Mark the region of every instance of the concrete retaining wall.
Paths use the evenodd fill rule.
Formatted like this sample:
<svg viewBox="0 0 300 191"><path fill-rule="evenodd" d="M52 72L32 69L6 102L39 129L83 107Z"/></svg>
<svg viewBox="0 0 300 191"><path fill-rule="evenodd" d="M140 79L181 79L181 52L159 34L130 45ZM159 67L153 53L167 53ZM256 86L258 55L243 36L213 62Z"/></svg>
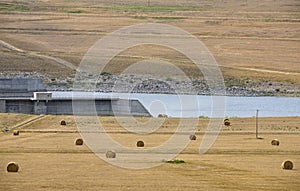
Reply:
<svg viewBox="0 0 300 191"><path fill-rule="evenodd" d="M1 78L0 81L0 96L1 98L14 97L33 97L33 92L44 91L46 91L44 84L43 84L41 79L31 79L15 78L11 79Z"/></svg>
<svg viewBox="0 0 300 191"><path fill-rule="evenodd" d="M6 111L6 100L0 100L0 113L5 113Z"/></svg>
<svg viewBox="0 0 300 191"><path fill-rule="evenodd" d="M6 100L5 108L5 112L8 113L21 113L30 114L34 113L33 105L32 101L28 100Z"/></svg>
<svg viewBox="0 0 300 191"><path fill-rule="evenodd" d="M95 100L97 101L89 100L76 100L74 104L78 108L75 112L76 114L81 115L94 115L96 111L98 115L105 116L112 116L113 114L110 100ZM48 114L69 115L73 115L73 104L72 100L52 100L47 103L48 110L47 111Z"/></svg>
<svg viewBox="0 0 300 191"><path fill-rule="evenodd" d="M70 100L58 100L60 99L45 101L32 100L10 99L0 99L0 112L5 113L14 113L37 114L42 114L65 115L73 115L73 105L76 102L77 109L75 109L75 115L93 115L96 113L101 116L151 116L150 114L138 100L127 100L117 99L111 100L107 99L101 100L74 100L74 103Z"/></svg>

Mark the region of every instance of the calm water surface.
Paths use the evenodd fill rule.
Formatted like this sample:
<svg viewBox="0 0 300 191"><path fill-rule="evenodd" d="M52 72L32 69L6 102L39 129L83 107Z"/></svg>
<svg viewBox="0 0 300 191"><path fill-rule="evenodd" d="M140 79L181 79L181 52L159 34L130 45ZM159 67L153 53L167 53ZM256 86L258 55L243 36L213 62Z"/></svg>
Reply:
<svg viewBox="0 0 300 191"><path fill-rule="evenodd" d="M262 117L291 116L300 116L300 98L288 97L221 97L223 96L216 97L206 96L184 95L160 94L119 94L82 92L52 92L54 97L73 97L71 96L85 97L112 98L110 97L137 99L146 107L153 116L157 116L159 114L166 114L173 117L191 117L206 116L210 117L215 116L223 117L220 115L231 117L252 117L256 115L256 110L259 110L259 116Z"/></svg>

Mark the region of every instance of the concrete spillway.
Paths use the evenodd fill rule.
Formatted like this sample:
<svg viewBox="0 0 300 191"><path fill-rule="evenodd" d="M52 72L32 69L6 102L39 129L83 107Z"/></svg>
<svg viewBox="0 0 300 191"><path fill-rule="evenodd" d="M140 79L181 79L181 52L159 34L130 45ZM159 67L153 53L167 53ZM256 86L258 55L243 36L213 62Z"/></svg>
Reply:
<svg viewBox="0 0 300 191"><path fill-rule="evenodd" d="M42 82L40 80L32 79L0 79L0 113L14 113L37 114L69 115L89 115L110 116L151 116L147 109L137 100L129 100L117 98L109 98L105 97L101 98L94 98L94 99L85 97L63 98L52 97L52 93L44 90Z"/></svg>

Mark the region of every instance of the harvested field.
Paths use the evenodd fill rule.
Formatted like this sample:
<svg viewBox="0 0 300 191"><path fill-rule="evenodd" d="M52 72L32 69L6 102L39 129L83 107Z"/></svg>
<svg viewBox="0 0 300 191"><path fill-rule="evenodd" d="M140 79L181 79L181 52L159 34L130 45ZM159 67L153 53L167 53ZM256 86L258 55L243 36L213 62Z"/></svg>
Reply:
<svg viewBox="0 0 300 191"><path fill-rule="evenodd" d="M90 3L86 1L39 1L30 2L20 0L18 4L7 0L0 4L0 28L1 40L17 48L1 47L0 52L3 57L0 61L0 72L36 72L45 75L51 79L59 78L58 84L70 77L74 77L75 71L64 60L73 65L78 66L84 54L100 38L122 27L142 23L164 23L180 27L202 40L214 56L219 64L228 85L256 86L267 81L277 82L282 85L281 89L285 89L289 86L299 89L300 80L299 55L299 4L297 0L279 1L240 1L236 0L224 1L217 0L200 2L195 0L187 1L151 1L151 6L147 7L146 1L124 1L120 2L103 1ZM197 78L201 77L201 72L195 72L195 66L181 54L168 48L152 46L148 47L139 46L129 50L125 51L116 57L105 70L111 73L119 73L132 63L151 57L165 59L178 66L192 77Z"/></svg>
<svg viewBox="0 0 300 191"><path fill-rule="evenodd" d="M102 37L122 27L143 23L157 23L168 24L182 28L202 41L212 53L219 65L228 87L236 86L250 88L258 91L271 89L280 91L282 95L296 95L300 90L299 44L300 38L300 22L299 0L190 0L184 1L164 0L134 0L115 1L107 0L96 1L76 0L45 0L27 1L1 0L0 5L0 77L36 77L53 86L66 88L72 84L76 68L89 48ZM215 143L205 155L199 155L199 148L209 122L209 118L199 118L196 131L192 133L190 127L193 120L185 119L186 139L195 134L197 139L190 142L180 154L170 164L161 159L161 165L153 168L140 170L125 169L109 164L95 155L88 146L88 142L84 139L84 145L75 146L74 141L81 136L73 116L43 116L35 120L39 116L18 114L0 114L0 186L0 190L37 190L50 191L99 190L103 191L120 190L168 191L229 190L269 191L296 190L300 188L299 174L300 166L300 117L259 118L259 139L255 139L255 118L230 118L230 126L224 125ZM113 59L105 69L105 73L120 74L133 63L152 58L169 62L177 66L193 79L203 78L202 74L190 60L176 50L155 45L141 45L123 51ZM182 118L153 118L154 122L161 124L158 130L150 134L138 134L129 132L119 124L115 117L99 117L100 122L108 135L118 143L130 149L137 149L141 151L157 147L166 142L173 135ZM122 151L99 147L99 150L107 160L114 160L123 155ZM147 122L150 118L138 118L134 121L124 118L123 122L129 127L141 129L140 122ZM18 173L8 173L6 167L12 160L19 165ZM137 73L146 73L161 69L150 64ZM293 170L285 170L281 168L284 161L292 161ZM85 122L87 129L98 125L92 121ZM162 72L166 79L173 77L168 70ZM13 137L13 127L18 127L19 135ZM136 148L139 140L144 140L144 147ZM275 146L270 143L275 139L280 140L280 144ZM104 133L100 130L87 133ZM66 125L60 125L62 120L66 120Z"/></svg>
<svg viewBox="0 0 300 191"><path fill-rule="evenodd" d="M3 130L8 129L24 122L27 120L31 119L33 117L32 115L20 114L12 114L4 113L0 113L0 119L1 117L0 124L0 131L5 131Z"/></svg>
<svg viewBox="0 0 300 191"><path fill-rule="evenodd" d="M197 133L197 140L191 142L175 159L186 161L182 164L170 164L162 161L160 166L142 170L135 170L123 169L109 164L99 158L85 145L78 147L74 145L74 140L80 136L76 131L76 125L71 116L48 116L31 124L21 128L19 136L14 136L10 133L0 133L0 167L1 187L5 190L105 190L162 190L201 190L205 189L214 190L297 190L300 185L298 180L299 174L300 152L299 129L294 131L284 127L289 126L297 126L300 122L299 117L285 118L260 118L261 128L264 132L260 135L261 139L255 139L254 123L255 119L251 118L242 119L238 118L230 119L234 128L230 130L223 129L213 147L204 155L197 154L203 137L203 130L209 119L199 119L199 129ZM114 117L100 117L100 120L110 136L124 146L134 149L138 140L142 140L147 143L146 148L154 147L166 141L174 131L179 119L166 118L166 125L162 126L155 134L144 135L122 132L126 130L119 126ZM20 167L19 173L10 174L6 172L6 166L11 160L18 163ZM283 170L281 166L286 159L292 161L294 165L293 170ZM269 143L275 138L280 140L280 145L275 147ZM61 126L58 122L63 118L71 125ZM279 129L269 129L273 125L278 125ZM138 120L146 121L146 117ZM102 150L104 154L108 151Z"/></svg>

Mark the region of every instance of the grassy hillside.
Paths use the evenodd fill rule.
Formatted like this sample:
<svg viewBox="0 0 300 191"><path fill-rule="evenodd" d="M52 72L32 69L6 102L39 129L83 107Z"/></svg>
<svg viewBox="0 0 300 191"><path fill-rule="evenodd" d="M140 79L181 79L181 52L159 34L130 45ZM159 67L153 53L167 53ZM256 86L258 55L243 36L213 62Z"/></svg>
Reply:
<svg viewBox="0 0 300 191"><path fill-rule="evenodd" d="M22 52L2 46L0 50L2 57L0 61L0 72L7 74L14 71L27 72L35 72L53 78L65 79L74 76L75 71L62 63L60 58L77 67L88 49L98 40L105 35L122 27L140 23L165 23L180 27L194 35L205 43L218 62L228 85L235 84L245 84L248 80L257 84L268 82L288 83L298 89L300 83L299 50L299 31L300 25L299 14L299 1L294 0L282 1L258 1L236 0L226 1L218 0L210 1L206 0L202 1L191 0L187 1L162 1L152 0L149 7L146 0L134 1L130 0L122 1L69 1L65 0L45 1L15 1L5 0L0 2L0 40L17 48ZM119 73L132 63L151 57L164 59L178 66L195 79L201 77L201 73L196 71L194 65L178 52L162 47L149 46L147 47L137 47L122 53L112 61L105 71L112 73Z"/></svg>

